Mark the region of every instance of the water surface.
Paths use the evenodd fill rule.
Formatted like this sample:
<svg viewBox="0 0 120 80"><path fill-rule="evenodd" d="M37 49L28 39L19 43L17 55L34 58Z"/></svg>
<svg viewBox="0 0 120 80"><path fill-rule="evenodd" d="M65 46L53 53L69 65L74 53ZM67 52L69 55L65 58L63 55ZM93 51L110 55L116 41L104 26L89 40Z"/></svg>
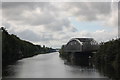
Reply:
<svg viewBox="0 0 120 80"><path fill-rule="evenodd" d="M64 61L65 60L63 60L59 57L59 53L58 52L54 52L54 53L45 54L41 54L30 58L26 58L18 61L14 64L13 65L9 65L6 70L6 72L10 75L8 75L4 77L20 78L105 78L104 75L100 74L95 68L91 67L83 67L70 65L66 65Z"/></svg>

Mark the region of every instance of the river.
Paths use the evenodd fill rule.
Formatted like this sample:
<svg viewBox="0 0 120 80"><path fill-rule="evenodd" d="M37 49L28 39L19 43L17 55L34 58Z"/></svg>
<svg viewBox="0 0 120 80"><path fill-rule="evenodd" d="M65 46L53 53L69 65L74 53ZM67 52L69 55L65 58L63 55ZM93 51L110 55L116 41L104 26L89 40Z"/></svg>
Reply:
<svg viewBox="0 0 120 80"><path fill-rule="evenodd" d="M3 77L12 78L105 78L104 75L100 74L95 68L89 67L91 68L87 67L83 67L72 65L68 65L64 63L66 62L59 57L59 53L58 52L54 52L54 53L45 54L41 54L33 57L27 58L20 60L19 60L15 63L11 65L8 66L6 70L6 74L8 75Z"/></svg>

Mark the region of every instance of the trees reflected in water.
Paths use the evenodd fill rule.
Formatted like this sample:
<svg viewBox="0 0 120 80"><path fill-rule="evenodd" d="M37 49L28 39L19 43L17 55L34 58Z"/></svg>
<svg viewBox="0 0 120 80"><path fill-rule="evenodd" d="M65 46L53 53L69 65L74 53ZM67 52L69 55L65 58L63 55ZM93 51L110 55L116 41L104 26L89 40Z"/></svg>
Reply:
<svg viewBox="0 0 120 80"><path fill-rule="evenodd" d="M101 65L97 65L95 66L98 71L105 76L106 76L113 80L120 80L120 70L115 69L113 66L107 64L102 66Z"/></svg>
<svg viewBox="0 0 120 80"><path fill-rule="evenodd" d="M66 65L77 66L82 68L81 71L89 71L87 72L92 71L98 71L101 75L105 75L104 76L109 78L113 80L119 80L120 78L120 70L116 68L109 64L99 65L94 63L93 58L89 58L89 56L85 55L82 54L81 56L81 54L65 53L65 54L69 56L65 56L61 55L59 56L64 60L64 64Z"/></svg>

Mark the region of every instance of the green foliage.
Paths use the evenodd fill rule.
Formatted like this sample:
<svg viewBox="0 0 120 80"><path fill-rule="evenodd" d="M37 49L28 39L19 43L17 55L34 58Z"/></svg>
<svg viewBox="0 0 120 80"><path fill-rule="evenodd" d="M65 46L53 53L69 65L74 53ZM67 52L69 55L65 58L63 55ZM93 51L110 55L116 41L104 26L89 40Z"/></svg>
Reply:
<svg viewBox="0 0 120 80"><path fill-rule="evenodd" d="M4 30L6 29L2 27L0 30L1 32L2 30L2 60L3 66L7 65L16 61L20 59L33 56L39 54L43 54L55 51L54 49L47 47L43 46L42 48L40 45L35 45L27 41L23 40L20 39L20 38L13 34L10 35L7 31L8 30Z"/></svg>
<svg viewBox="0 0 120 80"><path fill-rule="evenodd" d="M94 59L95 63L102 66L107 64L108 66L108 64L113 66L114 68L119 69L120 67L120 37L119 39L113 40L103 43L100 44L100 47L98 51L94 56Z"/></svg>
<svg viewBox="0 0 120 80"><path fill-rule="evenodd" d="M65 45L62 45L61 49L59 50L60 56L60 57L65 58L69 57L68 56L67 53L64 52Z"/></svg>

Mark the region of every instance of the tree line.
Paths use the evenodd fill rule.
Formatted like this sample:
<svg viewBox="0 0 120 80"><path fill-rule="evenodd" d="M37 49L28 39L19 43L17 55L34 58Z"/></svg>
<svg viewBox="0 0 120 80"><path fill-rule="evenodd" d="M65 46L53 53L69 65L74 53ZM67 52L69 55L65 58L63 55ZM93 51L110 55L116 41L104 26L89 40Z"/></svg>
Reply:
<svg viewBox="0 0 120 80"><path fill-rule="evenodd" d="M102 43L104 42L102 42L100 45L100 47L96 54L95 54L93 59L94 59L95 64L102 66L109 65L110 65L119 70L120 68L120 38L118 39L114 39L107 42Z"/></svg>
<svg viewBox="0 0 120 80"><path fill-rule="evenodd" d="M20 39L20 38L13 34L9 34L5 28L3 26L2 28L1 26L0 31L2 31L2 66L5 66L18 60L24 58L31 57L35 55L48 53L56 51L54 50L56 49L48 48L50 47L45 47L45 45L41 46L42 45L34 45L33 43L23 40Z"/></svg>
<svg viewBox="0 0 120 80"><path fill-rule="evenodd" d="M97 66L102 66L100 67L104 66L109 65L113 66L117 71L119 69L120 71L120 38L116 39L113 39L109 41L105 42L101 42L99 45L99 49L97 51L92 57L92 62ZM64 46L66 45L62 45L62 46L59 52L61 57L66 59L69 58L69 55L67 55L71 53L65 53L64 50Z"/></svg>
<svg viewBox="0 0 120 80"><path fill-rule="evenodd" d="M89 63L93 65L91 66L93 66L101 73L105 75L103 76L108 76L110 78L114 80L120 80L120 38L116 38L118 39L113 39L106 42L101 42L99 45L99 47L96 53L93 53L90 59L88 58L80 57L83 55L79 54L80 55L76 54L73 54L75 55L71 57L71 55L70 57L71 53L65 53L64 49L65 47L65 45L62 45L60 51L59 49L60 57L62 57L64 59L65 59L70 62L69 60L72 59L72 63L81 63L79 64L80 66L84 64L84 63L87 64L87 62L89 65ZM85 56L87 57L86 54ZM74 57L74 61L73 59ZM88 60L88 62L86 61Z"/></svg>
<svg viewBox="0 0 120 80"><path fill-rule="evenodd" d="M94 55L93 60L94 63L96 68L102 73L105 73L103 74L114 80L119 80L120 78L120 38L117 39L114 39L107 42L102 42L100 45L100 47L96 54Z"/></svg>

